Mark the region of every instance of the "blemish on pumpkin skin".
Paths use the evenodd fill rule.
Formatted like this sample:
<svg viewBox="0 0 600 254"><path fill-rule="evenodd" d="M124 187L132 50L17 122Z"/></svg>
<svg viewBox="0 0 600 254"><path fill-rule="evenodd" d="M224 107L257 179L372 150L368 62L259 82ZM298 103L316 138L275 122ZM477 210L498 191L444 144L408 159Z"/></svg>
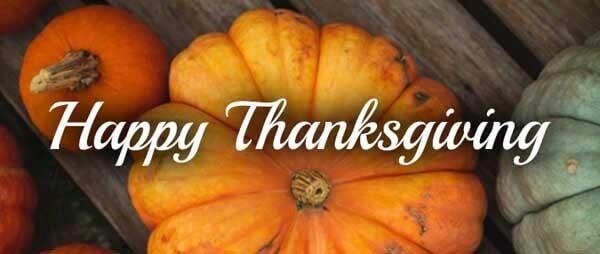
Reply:
<svg viewBox="0 0 600 254"><path fill-rule="evenodd" d="M257 251L257 254L275 253L279 253L279 246L277 246L277 249L273 249L275 246L274 242L275 244L276 239L280 236L280 232L278 232L265 244Z"/></svg>
<svg viewBox="0 0 600 254"><path fill-rule="evenodd" d="M303 24L308 25L307 21L302 18L303 17L295 16L294 19L295 20L299 23Z"/></svg>
<svg viewBox="0 0 600 254"><path fill-rule="evenodd" d="M165 235L162 235L160 239L160 241L164 244L168 243L170 240L169 236Z"/></svg>
<svg viewBox="0 0 600 254"><path fill-rule="evenodd" d="M426 217L424 213L417 208L412 207L408 207L405 209L408 214L416 221L420 228L419 233L421 236L425 234L428 230L426 224Z"/></svg>
<svg viewBox="0 0 600 254"><path fill-rule="evenodd" d="M423 195L423 199L425 200L429 200L433 197L432 196L429 192L424 192Z"/></svg>
<svg viewBox="0 0 600 254"><path fill-rule="evenodd" d="M420 91L413 94L414 97L416 105L419 106L425 103L430 97L429 95L423 92Z"/></svg>
<svg viewBox="0 0 600 254"><path fill-rule="evenodd" d="M567 172L571 175L577 174L576 173L579 163L579 161L574 159L569 159L567 162Z"/></svg>
<svg viewBox="0 0 600 254"><path fill-rule="evenodd" d="M398 54L394 59L396 61L402 64L406 64L406 59L405 55L401 53L402 54Z"/></svg>
<svg viewBox="0 0 600 254"><path fill-rule="evenodd" d="M388 243L385 247L384 254L405 254L404 249L403 247L394 242L390 242L392 243Z"/></svg>

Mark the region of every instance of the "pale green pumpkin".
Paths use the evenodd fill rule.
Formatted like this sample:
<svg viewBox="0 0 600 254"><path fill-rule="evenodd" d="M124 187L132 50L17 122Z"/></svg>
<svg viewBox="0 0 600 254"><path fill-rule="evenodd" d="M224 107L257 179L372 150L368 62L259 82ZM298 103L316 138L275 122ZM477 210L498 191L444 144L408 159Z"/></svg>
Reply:
<svg viewBox="0 0 600 254"><path fill-rule="evenodd" d="M512 119L520 125L530 121L552 121L537 158L525 166L515 166L512 161L514 156L521 154L526 155L527 151L506 151L501 155L497 188L499 207L503 215L515 225L513 232L513 242L518 253L525 254L600 254L600 32L587 40L584 46L576 46L565 50L553 58L546 66L540 75L539 79L528 86L514 112Z"/></svg>

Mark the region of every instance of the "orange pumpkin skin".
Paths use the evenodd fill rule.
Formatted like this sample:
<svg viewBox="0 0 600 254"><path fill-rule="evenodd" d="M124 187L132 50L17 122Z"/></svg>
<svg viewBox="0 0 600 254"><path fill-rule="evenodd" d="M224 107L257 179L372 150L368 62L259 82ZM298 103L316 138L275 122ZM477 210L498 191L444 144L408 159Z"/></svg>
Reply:
<svg viewBox="0 0 600 254"><path fill-rule="evenodd" d="M16 31L31 23L46 5L50 0L4 0L0 2L0 35L11 33Z"/></svg>
<svg viewBox="0 0 600 254"><path fill-rule="evenodd" d="M33 233L33 226L32 216L37 202L37 198L33 181L27 172L21 168L22 161L16 146L16 142L4 127L0 126L0 253L5 254L15 254L24 253L27 249Z"/></svg>
<svg viewBox="0 0 600 254"><path fill-rule="evenodd" d="M131 121L145 111L165 101L167 96L167 78L168 56L166 48L157 36L138 19L126 11L115 7L103 6L87 6L67 13L52 20L46 27L30 44L24 57L20 78L20 92L31 120L46 137L53 138L57 126L64 110L60 109L48 112L51 106L58 101L78 101L79 104L72 117L71 121L85 121L94 103L98 101L104 101L104 105L96 119L96 123L111 121ZM84 52L97 57L95 72L97 79L87 86L73 91L69 89L61 89L36 93L32 91L31 83L41 70L65 60L68 52ZM77 150L81 128L67 128L63 137L61 145L70 150Z"/></svg>
<svg viewBox="0 0 600 254"><path fill-rule="evenodd" d="M170 76L171 103L162 105L144 114L141 119L147 121L210 122L194 160L180 165L172 161L170 152L155 156L151 165L144 167L139 154L135 153L128 185L133 204L143 221L153 230L148 245L149 254L194 253L468 253L475 251L482 237L482 223L486 210L485 194L479 181L471 172L476 162L477 153L467 146L451 151L429 149L416 164L401 167L397 161L400 152L315 150L311 151L235 150L235 139L242 114L225 117L225 105L234 100L256 100L269 101L283 97L289 99L285 119L291 123L306 119L321 120L352 119L369 98L378 98L380 104L376 116L379 120L400 119L405 127L415 121L457 121L461 119L459 101L446 87L433 80L416 76L414 61L397 50L384 38L372 36L362 29L344 24L327 25L319 29L311 20L293 12L281 10L258 10L245 13L236 20L228 33L214 33L201 36L173 60ZM451 119L445 119L445 112L451 106L458 111ZM304 183L316 186L311 193Z"/></svg>
<svg viewBox="0 0 600 254"><path fill-rule="evenodd" d="M51 250L42 252L41 254L111 254L115 253L105 249L90 245L82 244L72 244L68 245L62 246Z"/></svg>

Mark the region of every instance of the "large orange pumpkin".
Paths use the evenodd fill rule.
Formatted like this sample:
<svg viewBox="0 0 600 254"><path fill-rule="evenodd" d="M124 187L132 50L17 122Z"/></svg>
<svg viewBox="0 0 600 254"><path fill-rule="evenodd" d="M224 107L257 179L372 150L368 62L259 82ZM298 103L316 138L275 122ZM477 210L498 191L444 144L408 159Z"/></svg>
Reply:
<svg viewBox="0 0 600 254"><path fill-rule="evenodd" d="M213 33L201 36L173 60L170 76L170 93L172 102L149 111L141 118L147 121L210 122L196 157L186 165L172 162L173 151L155 156L151 165L145 168L136 152L130 174L129 188L133 203L141 218L152 230L147 251L152 254L197 253L469 253L474 251L480 242L486 206L484 192L478 179L471 173L476 161L476 153L466 146L452 151L428 150L421 160L410 166L400 166L397 161L399 151L388 153L377 151L282 151L249 149L239 152L233 147L242 116L240 111L226 119L224 112L227 104L237 100L270 101L284 97L288 99L287 121L353 119L368 98L378 98L380 106L376 116L381 120L398 119L406 125L418 120L446 120L444 111L451 106L461 112L456 97L444 86L428 78L417 77L414 63L407 53L400 53L383 37L375 37L360 28L344 24L329 24L320 29L307 17L285 10L256 10L245 13L236 20L228 33Z"/></svg>
<svg viewBox="0 0 600 254"><path fill-rule="evenodd" d="M167 78L168 56L166 48L157 36L138 19L126 11L115 7L103 6L91 6L80 8L53 19L37 37L30 44L24 57L20 79L20 92L27 110L33 122L46 137L52 138L63 113L63 109L47 112L56 101L78 101L79 105L74 114L71 121L85 121L94 103L100 101L104 101L104 105L96 119L96 124L108 121L126 121L135 119L143 112L163 102L167 97ZM67 128L62 145L70 150L77 150L81 128Z"/></svg>
<svg viewBox="0 0 600 254"><path fill-rule="evenodd" d="M2 0L0 3L0 36L9 33L14 32L32 22L39 13L43 8L51 0Z"/></svg>
<svg viewBox="0 0 600 254"><path fill-rule="evenodd" d="M29 246L33 231L33 226L32 216L37 202L37 198L33 181L27 172L22 169L22 164L21 157L14 139L4 127L0 126L0 254L16 254L25 253Z"/></svg>
<svg viewBox="0 0 600 254"><path fill-rule="evenodd" d="M42 252L41 254L113 254L114 252L98 247L90 245L82 244L69 244L71 245L66 245L47 251Z"/></svg>

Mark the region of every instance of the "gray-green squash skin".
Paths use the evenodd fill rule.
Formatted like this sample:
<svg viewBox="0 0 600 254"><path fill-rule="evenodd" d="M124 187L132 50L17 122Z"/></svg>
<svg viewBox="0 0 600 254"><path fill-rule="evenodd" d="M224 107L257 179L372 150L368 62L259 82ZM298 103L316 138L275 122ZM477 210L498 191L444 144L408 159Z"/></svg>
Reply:
<svg viewBox="0 0 600 254"><path fill-rule="evenodd" d="M565 50L552 59L546 66L538 79L527 88L513 115L514 121L520 126L531 121L552 121L538 155L531 163L523 166L513 165L513 156L518 155L526 156L530 151L506 151L501 154L497 187L497 197L501 213L510 221L516 224L513 230L513 242L518 254L600 254L600 32L587 40L584 46L576 46Z"/></svg>
<svg viewBox="0 0 600 254"><path fill-rule="evenodd" d="M600 47L600 32L597 33L591 36L585 41L585 45L587 46L596 47Z"/></svg>
<svg viewBox="0 0 600 254"><path fill-rule="evenodd" d="M503 214L512 223L518 222L527 212L539 210L552 203L574 195L600 186L600 126L567 118L548 118L552 123L545 137L544 142L535 160L524 166L514 166L513 161L514 155L526 156L530 151L510 151L503 153L500 159L500 167L507 170L500 170L498 178L498 201L501 205ZM574 172L569 172L567 167L570 160L579 162Z"/></svg>
<svg viewBox="0 0 600 254"><path fill-rule="evenodd" d="M539 120L550 117L558 117L569 118L591 122L600 125L600 70L594 71L583 68L553 73L539 79L528 86L524 93L513 114L513 120L520 124L535 120ZM600 63L600 56L598 62Z"/></svg>
<svg viewBox="0 0 600 254"><path fill-rule="evenodd" d="M526 215L513 231L513 240L517 253L532 254L546 254L550 253L571 254L577 254L584 253L595 254L600 251L600 242L598 232L600 228L600 202L597 201L600 196L600 189L597 188L590 191L575 196L556 203L549 207L539 212Z"/></svg>

